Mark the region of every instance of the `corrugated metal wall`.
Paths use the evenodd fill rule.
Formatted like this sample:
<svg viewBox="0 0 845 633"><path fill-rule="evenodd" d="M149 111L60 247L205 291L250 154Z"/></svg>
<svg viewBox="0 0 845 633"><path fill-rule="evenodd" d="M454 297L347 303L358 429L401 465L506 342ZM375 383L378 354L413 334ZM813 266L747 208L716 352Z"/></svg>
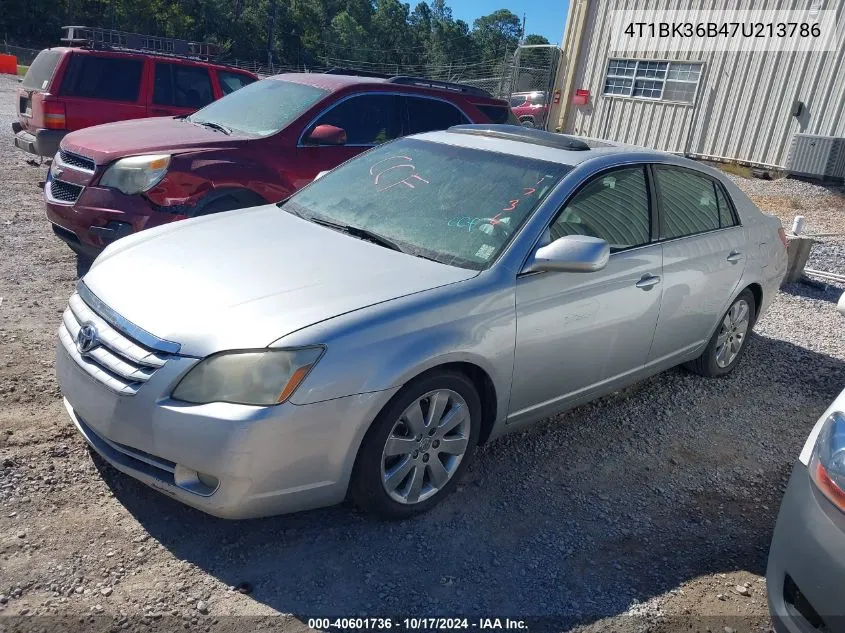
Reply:
<svg viewBox="0 0 845 633"><path fill-rule="evenodd" d="M785 166L793 134L798 132L845 137L845 45L828 52L752 52L640 51L623 57L632 58L705 62L696 105L656 102L601 95L608 58L612 57L610 31L611 11L640 9L720 11L726 9L724 0L591 0L576 70L574 88L588 88L592 96L588 106L569 105L560 126L564 132L625 142L698 157L741 161L761 165ZM738 0L730 3L730 9L802 10L811 7L837 11L837 22L841 27L845 18L845 0ZM801 100L806 107L800 117L791 116L794 100Z"/></svg>

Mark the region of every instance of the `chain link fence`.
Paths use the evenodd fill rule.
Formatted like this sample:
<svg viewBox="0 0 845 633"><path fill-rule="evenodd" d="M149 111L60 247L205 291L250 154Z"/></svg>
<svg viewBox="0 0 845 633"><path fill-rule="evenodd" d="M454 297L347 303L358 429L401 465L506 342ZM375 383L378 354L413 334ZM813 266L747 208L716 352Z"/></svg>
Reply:
<svg viewBox="0 0 845 633"><path fill-rule="evenodd" d="M4 42L0 44L0 53L4 54L13 55L17 58L17 64L25 66L29 66L35 58L41 49L35 49L16 46Z"/></svg>

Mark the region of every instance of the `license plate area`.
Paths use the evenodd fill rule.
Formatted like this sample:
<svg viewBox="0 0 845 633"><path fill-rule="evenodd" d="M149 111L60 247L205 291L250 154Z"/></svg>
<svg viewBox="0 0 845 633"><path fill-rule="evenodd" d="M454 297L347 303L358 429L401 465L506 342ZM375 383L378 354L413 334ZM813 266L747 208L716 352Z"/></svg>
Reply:
<svg viewBox="0 0 845 633"><path fill-rule="evenodd" d="M19 113L24 116L31 117L32 113L32 108L31 97L21 95L19 99Z"/></svg>

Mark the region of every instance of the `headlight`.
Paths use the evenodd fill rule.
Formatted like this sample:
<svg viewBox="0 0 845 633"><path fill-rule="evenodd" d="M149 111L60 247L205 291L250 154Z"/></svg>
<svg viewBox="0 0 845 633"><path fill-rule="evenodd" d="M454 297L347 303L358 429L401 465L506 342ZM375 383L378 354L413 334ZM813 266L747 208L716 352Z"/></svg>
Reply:
<svg viewBox="0 0 845 633"><path fill-rule="evenodd" d="M147 191L160 182L167 170L170 160L170 155L148 155L128 157L118 160L108 168L100 180L100 186L115 188L126 194L130 195Z"/></svg>
<svg viewBox="0 0 845 633"><path fill-rule="evenodd" d="M208 357L193 367L178 384L172 395L174 399L197 404L224 402L262 406L276 405L285 401L293 394L326 349L320 345L306 348L287 350L265 350L237 352L225 352Z"/></svg>
<svg viewBox="0 0 845 633"><path fill-rule="evenodd" d="M845 413L835 412L830 415L822 426L809 464L809 468L812 479L829 500L845 512Z"/></svg>

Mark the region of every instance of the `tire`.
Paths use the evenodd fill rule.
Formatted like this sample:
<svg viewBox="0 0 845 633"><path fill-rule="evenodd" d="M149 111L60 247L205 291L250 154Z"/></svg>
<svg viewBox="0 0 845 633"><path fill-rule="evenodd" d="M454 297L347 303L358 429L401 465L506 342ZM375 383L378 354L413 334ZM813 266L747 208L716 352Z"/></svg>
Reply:
<svg viewBox="0 0 845 633"><path fill-rule="evenodd" d="M233 210L244 207L242 203L233 196L223 196L206 205L194 216L197 217Z"/></svg>
<svg viewBox="0 0 845 633"><path fill-rule="evenodd" d="M533 118L534 117L526 117L522 119L520 119L520 122L521 126L529 128L535 128L535 122Z"/></svg>
<svg viewBox="0 0 845 633"><path fill-rule="evenodd" d="M350 484L349 496L353 503L366 512L387 519L403 519L427 511L451 493L470 462L479 437L482 411L480 398L472 382L462 373L451 371L436 371L423 375L407 384L379 414L365 436L358 453ZM437 424L427 419L430 414L438 411ZM415 408L419 412L416 416L411 413Z"/></svg>
<svg viewBox="0 0 845 633"><path fill-rule="evenodd" d="M732 372L745 352L748 345L748 339L755 322L756 312L756 303L753 295L747 288L737 297L720 320L717 328L704 351L700 357L685 364L686 368L695 373L708 377L717 377L724 376ZM731 341L736 342L739 334L739 347L732 346ZM747 309L743 312L743 303Z"/></svg>
<svg viewBox="0 0 845 633"><path fill-rule="evenodd" d="M266 200L260 197L249 190L244 189L242 190L232 190L232 193L226 193L204 205L200 209L193 217L198 217L233 210L266 204Z"/></svg>

